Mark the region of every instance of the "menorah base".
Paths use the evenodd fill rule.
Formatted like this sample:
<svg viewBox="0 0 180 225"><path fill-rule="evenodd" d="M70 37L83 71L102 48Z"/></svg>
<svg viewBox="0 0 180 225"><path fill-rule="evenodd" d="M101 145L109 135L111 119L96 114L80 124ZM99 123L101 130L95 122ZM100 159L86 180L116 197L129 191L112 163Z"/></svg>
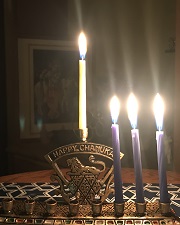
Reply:
<svg viewBox="0 0 180 225"><path fill-rule="evenodd" d="M91 205L79 205L79 209L77 215L70 214L69 209L69 205L67 204L58 203L55 210L53 214L48 214L47 207L46 208L47 202L40 202L36 201L33 213L29 216L25 211L24 202L20 200L14 200L13 208L11 213L5 213L1 204L0 209L0 224L12 223L31 224L60 224L64 225L69 224L83 224L81 225L89 224L96 225L99 220L98 225L125 225L130 223L126 221L131 221L131 225L132 224L137 224L133 221L139 221L138 224L146 224L142 221L150 221L149 224L153 224L160 225L168 222L169 220L169 225L177 222L180 218L176 218L175 214L170 210L168 214L162 216L159 206L159 202L150 203L146 203L146 211L142 217L137 214L136 209L136 204L133 202L125 202L124 207L124 212L122 216L117 216L115 212L113 203L102 204L102 208L101 212L97 215L93 215L93 210Z"/></svg>

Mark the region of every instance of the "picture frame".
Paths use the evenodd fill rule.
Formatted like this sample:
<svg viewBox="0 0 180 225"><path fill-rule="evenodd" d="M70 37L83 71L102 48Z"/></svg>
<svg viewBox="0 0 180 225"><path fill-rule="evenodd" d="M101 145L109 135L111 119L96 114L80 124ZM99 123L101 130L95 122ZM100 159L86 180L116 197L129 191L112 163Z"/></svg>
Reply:
<svg viewBox="0 0 180 225"><path fill-rule="evenodd" d="M20 39L18 41L18 56L19 78L19 110L20 138L36 138L40 137L40 133L45 129L46 131L61 130L68 130L77 129L78 125L78 63L79 55L77 43L70 41L47 40L35 39Z"/></svg>

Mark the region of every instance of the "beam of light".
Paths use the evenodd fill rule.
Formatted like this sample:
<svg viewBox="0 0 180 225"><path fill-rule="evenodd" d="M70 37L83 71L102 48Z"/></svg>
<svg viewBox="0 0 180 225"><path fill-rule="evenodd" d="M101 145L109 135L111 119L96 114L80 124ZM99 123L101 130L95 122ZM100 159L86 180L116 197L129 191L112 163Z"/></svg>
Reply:
<svg viewBox="0 0 180 225"><path fill-rule="evenodd" d="M82 31L79 36L78 42L79 46L80 57L83 59L85 59L85 57L87 50L87 41L84 33Z"/></svg>
<svg viewBox="0 0 180 225"><path fill-rule="evenodd" d="M118 96L113 96L110 102L110 109L111 113L112 121L114 124L117 123L118 118L120 109L120 103L117 97Z"/></svg>
<svg viewBox="0 0 180 225"><path fill-rule="evenodd" d="M159 94L159 92L155 97L153 105L153 107L155 118L157 128L159 131L162 130L163 125L164 109L164 104L163 100Z"/></svg>
<svg viewBox="0 0 180 225"><path fill-rule="evenodd" d="M130 121L132 127L134 130L137 126L137 119L138 107L138 103L133 93L131 93L128 98L127 105L128 117Z"/></svg>

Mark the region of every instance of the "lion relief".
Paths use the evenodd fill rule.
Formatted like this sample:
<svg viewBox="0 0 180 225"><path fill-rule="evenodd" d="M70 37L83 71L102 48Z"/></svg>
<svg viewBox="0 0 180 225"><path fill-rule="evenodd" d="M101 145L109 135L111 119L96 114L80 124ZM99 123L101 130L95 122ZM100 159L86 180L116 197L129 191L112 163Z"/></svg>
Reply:
<svg viewBox="0 0 180 225"><path fill-rule="evenodd" d="M96 168L97 167L91 166L87 166L83 165L77 157L74 157L67 160L67 164L70 168L71 169L70 173L74 173L79 175L81 174L88 173L92 173L93 175L97 175L104 171L105 169L105 163L101 161L97 161L93 160L95 159L93 155L92 154L89 158L89 161L94 164L103 166L103 168L101 170Z"/></svg>

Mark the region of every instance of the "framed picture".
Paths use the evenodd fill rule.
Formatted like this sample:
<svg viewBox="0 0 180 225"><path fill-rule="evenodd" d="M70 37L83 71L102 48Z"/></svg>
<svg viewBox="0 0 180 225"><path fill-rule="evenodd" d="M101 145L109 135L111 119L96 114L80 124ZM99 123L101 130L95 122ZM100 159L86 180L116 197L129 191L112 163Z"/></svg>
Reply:
<svg viewBox="0 0 180 225"><path fill-rule="evenodd" d="M40 136L40 132L45 128L47 131L58 130L66 130L77 129L78 125L78 68L79 52L77 43L68 41L42 40L38 39L18 39L18 51L19 73L19 95L20 117L20 138L35 138Z"/></svg>

